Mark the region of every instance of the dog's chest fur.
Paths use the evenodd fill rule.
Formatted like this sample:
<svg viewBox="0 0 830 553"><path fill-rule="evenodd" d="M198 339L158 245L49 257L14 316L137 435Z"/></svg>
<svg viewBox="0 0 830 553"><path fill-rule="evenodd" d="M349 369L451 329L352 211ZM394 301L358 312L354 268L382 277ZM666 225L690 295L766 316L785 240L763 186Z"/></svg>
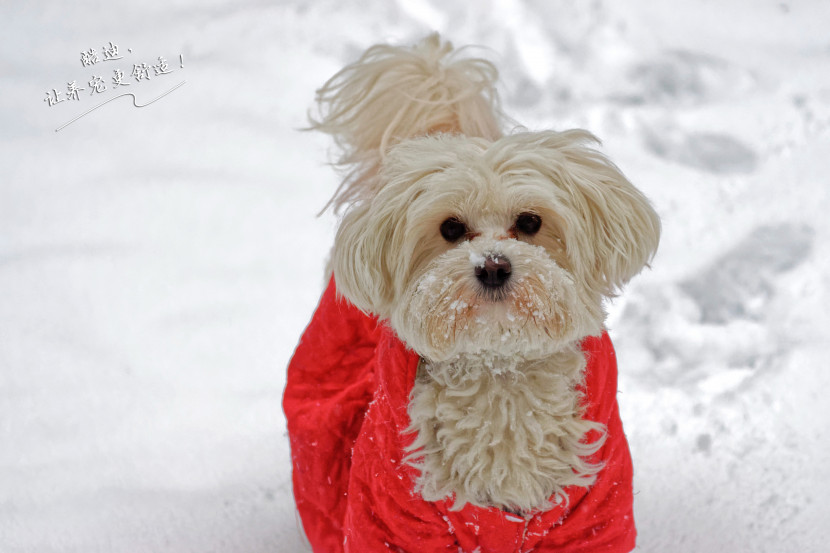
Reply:
<svg viewBox="0 0 830 553"><path fill-rule="evenodd" d="M412 431L418 434L410 449L409 462L420 470L416 488L427 501L435 501L454 496L454 508L461 508L466 503L487 507L492 506L522 514L549 508L551 499L556 502L564 500L563 489L570 485L590 486L600 467L584 460L601 446L602 439L585 444L586 435L592 430L603 432L602 425L583 419L578 386L582 381L586 364L583 352L574 346L538 361L482 354L464 356L441 364L421 361L408 408Z"/></svg>

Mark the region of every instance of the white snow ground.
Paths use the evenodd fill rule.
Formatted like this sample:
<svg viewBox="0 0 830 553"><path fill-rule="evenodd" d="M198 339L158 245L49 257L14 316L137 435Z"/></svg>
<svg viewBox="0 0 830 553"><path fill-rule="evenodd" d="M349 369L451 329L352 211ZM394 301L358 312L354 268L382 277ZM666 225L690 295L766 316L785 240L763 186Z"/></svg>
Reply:
<svg viewBox="0 0 830 553"><path fill-rule="evenodd" d="M287 444L280 404L285 366L319 296L334 219L313 217L337 185L326 161L326 138L298 132L317 86L368 45L382 40L411 41L436 28L457 43L485 44L503 71L503 95L508 111L530 128L585 126L603 138L606 151L653 200L664 221L664 237L653 266L610 307L609 327L619 351L623 418L635 458L639 552L812 552L827 551L830 440L828 429L830 266L830 3L817 1L586 2L497 0L469 3L426 0L292 2L175 0L139 2L72 1L0 4L0 91L0 552L304 552L294 515ZM94 93L87 82L97 75L109 82L120 66L140 105L185 79L186 85L140 110L121 97L55 133L56 128L117 92ZM83 67L79 53L111 42L124 58ZM156 64L164 56L172 73L139 82L129 78L133 63ZM47 106L45 92L76 79L81 98Z"/></svg>

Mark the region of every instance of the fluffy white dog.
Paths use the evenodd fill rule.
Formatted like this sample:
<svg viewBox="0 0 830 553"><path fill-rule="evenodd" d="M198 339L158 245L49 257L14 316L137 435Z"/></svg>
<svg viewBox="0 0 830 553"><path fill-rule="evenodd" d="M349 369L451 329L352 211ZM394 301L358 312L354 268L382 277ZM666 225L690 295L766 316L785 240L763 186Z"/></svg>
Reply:
<svg viewBox="0 0 830 553"><path fill-rule="evenodd" d="M586 360L580 344L586 337L602 335L605 315L602 303L648 263L659 242L660 223L650 204L611 161L590 146L597 140L584 130L502 133L507 121L499 109L494 83L497 73L492 64L481 59L462 57L434 34L412 48L377 45L333 77L318 92L319 112L312 127L332 135L343 153L339 161L347 174L331 204L345 209L332 252L331 266L339 294L357 307L385 322L421 359L407 409L414 437L405 460L417 469L416 491L428 502L454 497L455 509L468 504L497 508L524 516L567 500L567 486L590 486L603 464L589 461L606 439L603 425L583 418L582 391Z"/></svg>

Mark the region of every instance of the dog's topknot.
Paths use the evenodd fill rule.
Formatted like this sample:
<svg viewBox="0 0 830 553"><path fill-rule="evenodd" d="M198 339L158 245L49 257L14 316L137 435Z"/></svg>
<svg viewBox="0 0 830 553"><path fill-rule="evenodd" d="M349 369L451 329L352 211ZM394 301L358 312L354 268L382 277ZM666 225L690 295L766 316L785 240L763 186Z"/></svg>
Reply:
<svg viewBox="0 0 830 553"><path fill-rule="evenodd" d="M346 171L346 176L329 203L337 211L344 205L373 196L376 190L373 176L389 148L402 140L437 133L450 133L495 140L502 135L502 117L494 84L498 74L494 65L485 59L460 57L451 44L433 33L411 48L377 44L370 48L355 62L345 67L325 83L316 93L318 116L310 116L311 128L331 134L342 153L336 164Z"/></svg>

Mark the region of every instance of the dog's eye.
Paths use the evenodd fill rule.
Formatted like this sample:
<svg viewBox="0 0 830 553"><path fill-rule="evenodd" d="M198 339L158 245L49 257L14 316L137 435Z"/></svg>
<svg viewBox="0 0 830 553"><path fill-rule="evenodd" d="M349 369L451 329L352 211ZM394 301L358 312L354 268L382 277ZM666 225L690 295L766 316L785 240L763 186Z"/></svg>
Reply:
<svg viewBox="0 0 830 553"><path fill-rule="evenodd" d="M454 242L466 235L468 230L465 224L461 221L454 217L452 217L445 220L440 227L440 232L443 238L449 242Z"/></svg>
<svg viewBox="0 0 830 553"><path fill-rule="evenodd" d="M540 216L532 213L522 213L516 218L515 228L522 233L529 235L535 235L539 230L542 223Z"/></svg>

